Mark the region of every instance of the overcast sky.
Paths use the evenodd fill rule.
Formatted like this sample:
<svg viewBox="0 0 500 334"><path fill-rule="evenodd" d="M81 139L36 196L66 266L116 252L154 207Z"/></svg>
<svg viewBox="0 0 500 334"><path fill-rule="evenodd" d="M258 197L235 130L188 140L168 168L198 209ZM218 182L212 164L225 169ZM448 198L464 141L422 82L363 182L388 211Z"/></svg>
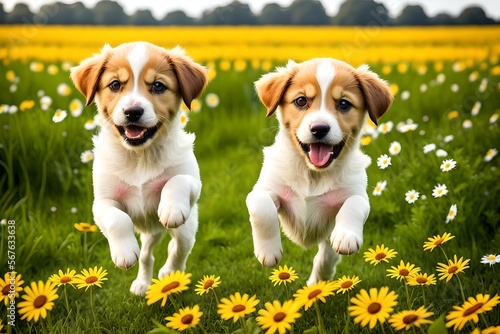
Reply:
<svg viewBox="0 0 500 334"><path fill-rule="evenodd" d="M490 18L500 19L500 0L398 0L375 0L384 4L392 16L397 16L407 4L417 4L422 6L428 16L434 16L439 13L446 13L456 16L465 8L472 5L478 5L482 7ZM198 18L205 10L230 3L234 0L134 0L117 0L125 10L126 14L133 14L139 9L149 9L157 19L161 19L169 12L176 10L182 10L192 17ZM37 11L43 4L56 2L56 0L2 0L5 9L8 13L14 7L15 3L23 2L29 5L32 11ZM288 6L294 0L238 0L248 4L254 13L258 14L265 4L273 2L278 3L283 6ZM339 7L345 0L320 0L330 16L335 16L338 11ZM88 7L92 9L99 0L79 0ZM77 1L65 0L58 0L59 2L72 3Z"/></svg>

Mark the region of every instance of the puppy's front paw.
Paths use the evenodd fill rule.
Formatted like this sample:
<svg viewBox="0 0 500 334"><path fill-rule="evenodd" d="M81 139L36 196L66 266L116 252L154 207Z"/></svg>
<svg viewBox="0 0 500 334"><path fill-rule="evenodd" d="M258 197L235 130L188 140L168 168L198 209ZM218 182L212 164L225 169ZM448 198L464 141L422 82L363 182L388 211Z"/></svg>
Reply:
<svg viewBox="0 0 500 334"><path fill-rule="evenodd" d="M122 269L128 269L132 267L138 260L140 251L137 240L134 236L128 238L111 240L113 239L108 239L111 253L111 257L113 261L116 266Z"/></svg>
<svg viewBox="0 0 500 334"><path fill-rule="evenodd" d="M358 251L361 247L363 243L363 236L349 229L342 227L335 227L331 235L330 240L331 246L335 252L342 254L348 255Z"/></svg>
<svg viewBox="0 0 500 334"><path fill-rule="evenodd" d="M139 296L143 296L146 294L148 287L150 283L140 279L135 279L137 280L134 280L130 288L130 292L135 295Z"/></svg>
<svg viewBox="0 0 500 334"><path fill-rule="evenodd" d="M264 266L268 267L272 267L278 264L282 257L283 253L281 241L278 237L278 240L258 242L254 241L254 249L255 255L259 262Z"/></svg>
<svg viewBox="0 0 500 334"><path fill-rule="evenodd" d="M175 201L167 203L161 203L158 210L158 214L160 222L167 228L176 228L185 223L189 216L191 209L189 205L180 201Z"/></svg>

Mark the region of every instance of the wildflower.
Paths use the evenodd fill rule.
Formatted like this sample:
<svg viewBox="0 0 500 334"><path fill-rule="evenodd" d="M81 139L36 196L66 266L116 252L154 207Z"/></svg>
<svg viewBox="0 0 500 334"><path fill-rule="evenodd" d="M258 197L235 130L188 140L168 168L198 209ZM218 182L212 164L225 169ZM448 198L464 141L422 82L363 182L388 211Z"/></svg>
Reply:
<svg viewBox="0 0 500 334"><path fill-rule="evenodd" d="M164 277L160 279L152 279L152 284L148 287L145 298L147 299L147 305L150 305L162 299L161 306L165 306L168 296L173 295L172 294L181 292L188 289L188 285L189 285L191 281L190 277L193 276L189 273L185 273L178 270L172 272Z"/></svg>
<svg viewBox="0 0 500 334"><path fill-rule="evenodd" d="M472 128L473 124L471 123L473 122L467 119L465 121L464 119L462 126L464 129L468 129Z"/></svg>
<svg viewBox="0 0 500 334"><path fill-rule="evenodd" d="M214 93L208 93L205 98L205 101L208 107L209 106L210 108L214 108L218 106L220 101L219 96Z"/></svg>
<svg viewBox="0 0 500 334"><path fill-rule="evenodd" d="M102 288L101 284L106 280L109 279L104 277L107 275L107 271L101 267L99 269L96 265L94 268L84 269L81 272L81 274L76 275L74 280L77 285L78 289L85 288L87 289L92 286L97 286Z"/></svg>
<svg viewBox="0 0 500 334"><path fill-rule="evenodd" d="M382 246L377 245L375 249L369 248L367 252L364 252L364 258L366 262L370 262L370 264L376 265L383 261L388 263L389 261L387 260L392 259L398 253L394 250L384 246L384 244L380 245Z"/></svg>
<svg viewBox="0 0 500 334"><path fill-rule="evenodd" d="M450 111L447 116L448 120L451 120L459 117L459 115L458 111L454 110L452 111Z"/></svg>
<svg viewBox="0 0 500 334"><path fill-rule="evenodd" d="M455 62L452 66L453 71L456 72L460 72L464 70L465 68L465 64L462 62Z"/></svg>
<svg viewBox="0 0 500 334"><path fill-rule="evenodd" d="M239 318L243 318L247 315L256 311L255 306L260 302L255 295L251 297L247 294L242 295L238 292L228 298L222 298L218 306L218 312L223 320L228 320L232 318L235 323Z"/></svg>
<svg viewBox="0 0 500 334"><path fill-rule="evenodd" d="M46 110L51 106L52 102L52 98L51 98L48 96L42 96L40 100L41 109L45 111Z"/></svg>
<svg viewBox="0 0 500 334"><path fill-rule="evenodd" d="M481 259L481 263L484 264L489 264L490 266L497 263L500 263L500 255L492 254L486 254L488 255L484 255Z"/></svg>
<svg viewBox="0 0 500 334"><path fill-rule="evenodd" d="M474 71L472 72L471 72L468 78L469 82L473 82L477 80L479 76L479 75L478 71Z"/></svg>
<svg viewBox="0 0 500 334"><path fill-rule="evenodd" d="M267 72L267 71L271 70L272 66L272 63L270 61L266 60L264 60L261 65L261 68L262 70Z"/></svg>
<svg viewBox="0 0 500 334"><path fill-rule="evenodd" d="M9 69L6 73L6 79L11 82L15 82L16 80L16 76L14 71L10 70Z"/></svg>
<svg viewBox="0 0 500 334"><path fill-rule="evenodd" d="M33 62L30 63L30 70L33 72L39 72L43 71L44 67L43 63L33 61Z"/></svg>
<svg viewBox="0 0 500 334"><path fill-rule="evenodd" d="M392 71L392 67L389 65L384 65L382 68L382 73L385 75L387 75L391 73Z"/></svg>
<svg viewBox="0 0 500 334"><path fill-rule="evenodd" d="M378 126L378 131L381 133L385 134L389 133L392 129L394 124L393 123L392 121L388 121L390 122L383 123Z"/></svg>
<svg viewBox="0 0 500 334"><path fill-rule="evenodd" d="M425 75L427 72L427 66L424 64L420 65L417 69L417 71L419 75Z"/></svg>
<svg viewBox="0 0 500 334"><path fill-rule="evenodd" d="M459 85L455 83L453 84L452 84L450 88L452 92L456 92L455 93L459 91Z"/></svg>
<svg viewBox="0 0 500 334"><path fill-rule="evenodd" d="M397 66L397 68L398 72L402 74L406 73L408 69L408 65L405 63L399 63Z"/></svg>
<svg viewBox="0 0 500 334"><path fill-rule="evenodd" d="M265 308L258 311L259 316L255 319L258 324L263 330L267 329L266 334L272 334L277 331L281 334L286 332L291 329L291 324L302 315L298 312L301 307L292 300L285 301L282 306L279 301L274 300L273 303L267 302L264 306Z"/></svg>
<svg viewBox="0 0 500 334"><path fill-rule="evenodd" d="M48 74L52 75L56 75L59 71L59 68L55 65L52 64L48 66L47 69Z"/></svg>
<svg viewBox="0 0 500 334"><path fill-rule="evenodd" d="M489 123L492 124L496 123L499 117L499 114L497 113L495 113L491 115L489 119Z"/></svg>
<svg viewBox="0 0 500 334"><path fill-rule="evenodd" d="M74 280L76 271L74 270L70 270L68 267L65 274L62 270L58 270L58 274L54 274L49 277L49 281L55 283L59 288L59 286L68 284L74 287Z"/></svg>
<svg viewBox="0 0 500 334"><path fill-rule="evenodd" d="M221 60L219 64L219 68L223 71L227 71L231 69L231 62L227 60Z"/></svg>
<svg viewBox="0 0 500 334"><path fill-rule="evenodd" d="M471 333L472 334L496 334L500 333L500 326L492 326L482 330L476 327ZM497 66L499 70L500 70L500 66Z"/></svg>
<svg viewBox="0 0 500 334"><path fill-rule="evenodd" d="M408 191L405 194L405 200L410 204L414 203L419 197L419 192L417 192L417 191L413 189Z"/></svg>
<svg viewBox="0 0 500 334"><path fill-rule="evenodd" d="M81 223L75 223L74 226L78 231L83 232L97 232L98 230L98 226L83 222L79 222Z"/></svg>
<svg viewBox="0 0 500 334"><path fill-rule="evenodd" d="M23 301L19 302L18 306L21 317L21 320L27 319L27 321L32 321L37 322L41 316L41 318L46 318L48 311L52 310L55 301L59 296L56 294L57 288L55 283L49 282L38 281L38 285L36 282L32 282L30 287L24 289L25 293L22 297Z"/></svg>
<svg viewBox="0 0 500 334"><path fill-rule="evenodd" d="M199 280L195 290L196 293L201 296L202 295L210 290L212 290L220 285L220 277L215 277L215 275L205 275L204 274L203 279Z"/></svg>
<svg viewBox="0 0 500 334"><path fill-rule="evenodd" d="M439 235L431 237L428 238L428 241L424 242L423 248L424 251L428 250L432 252L436 247L441 245L454 238L456 236L451 235L450 233L444 232L442 237Z"/></svg>
<svg viewBox="0 0 500 334"><path fill-rule="evenodd" d="M479 112L481 107L481 103L480 101L476 101L473 106L471 111L471 115L474 116L476 116Z"/></svg>
<svg viewBox="0 0 500 334"><path fill-rule="evenodd" d="M393 311L393 307L397 305L397 296L394 291L389 291L388 287L384 286L379 291L375 288L371 288L369 293L363 288L358 295L350 300L351 304L355 304L348 307L351 316L354 317L354 323L360 323L364 327L368 325L370 329L373 329L378 322L383 323L390 317L390 313Z"/></svg>
<svg viewBox="0 0 500 334"><path fill-rule="evenodd" d="M446 279L446 282L449 282L453 276L464 271L465 269L469 268L468 264L470 261L469 259L463 260L463 257L457 260L457 256L455 254L453 260L449 259L447 264L442 263L438 263L437 269L439 278L441 280Z"/></svg>
<svg viewBox="0 0 500 334"><path fill-rule="evenodd" d="M384 154L377 158L377 164L380 169L386 169L390 164L391 166L391 159L388 155Z"/></svg>
<svg viewBox="0 0 500 334"><path fill-rule="evenodd" d="M21 111L24 111L32 109L35 105L35 102L32 100L25 100L24 102L23 100L19 106L19 110Z"/></svg>
<svg viewBox="0 0 500 334"><path fill-rule="evenodd" d="M425 93L428 89L428 88L427 84L423 83L422 83L419 88L419 89L421 93Z"/></svg>
<svg viewBox="0 0 500 334"><path fill-rule="evenodd" d="M235 70L235 71L240 72L245 70L247 66L246 60L240 59L239 60L235 60L233 65Z"/></svg>
<svg viewBox="0 0 500 334"><path fill-rule="evenodd" d="M453 306L453 310L449 312L446 316L446 328L453 327L453 331L460 331L468 321L472 320L476 324L479 320L478 315L485 312L490 311L498 304L500 303L500 296L496 295L490 299L490 294L477 294L475 298L470 296L461 306Z"/></svg>
<svg viewBox="0 0 500 334"><path fill-rule="evenodd" d="M80 160L81 158L82 163L87 163L93 160L94 156L92 150L86 150L88 151L84 151L80 156Z"/></svg>
<svg viewBox="0 0 500 334"><path fill-rule="evenodd" d="M340 278L334 281L333 283L337 293L342 292L342 294L354 288L354 286L361 282L361 280L356 276L352 276L352 277L344 275Z"/></svg>
<svg viewBox="0 0 500 334"><path fill-rule="evenodd" d="M366 146L370 144L373 140L374 139L370 136L364 136L360 139L360 143L364 146Z"/></svg>
<svg viewBox="0 0 500 334"><path fill-rule="evenodd" d="M87 130L94 130L96 127L97 126L95 121L94 119L90 119L85 122L84 127Z"/></svg>
<svg viewBox="0 0 500 334"><path fill-rule="evenodd" d="M181 111L180 113L179 120L182 128L185 128L189 120L189 118L186 112L185 111Z"/></svg>
<svg viewBox="0 0 500 334"><path fill-rule="evenodd" d="M392 155L398 155L401 151L401 144L399 142L395 141L391 143L389 149L389 153Z"/></svg>
<svg viewBox="0 0 500 334"><path fill-rule="evenodd" d="M75 99L71 100L69 107L71 115L74 117L78 117L82 114L83 108L83 103L78 99Z"/></svg>
<svg viewBox="0 0 500 334"><path fill-rule="evenodd" d="M65 110L57 109L56 112L52 118L52 121L55 123L59 123L65 119L67 115L67 112Z"/></svg>
<svg viewBox="0 0 500 334"><path fill-rule="evenodd" d="M433 322L427 318L429 318L435 313L427 311L425 307L422 306L416 310L405 310L391 316L389 322L395 330L403 330L408 331L412 327L419 327L424 324L430 324Z"/></svg>
<svg viewBox="0 0 500 334"><path fill-rule="evenodd" d="M9 92L11 93L15 93L17 90L17 86L16 84L12 84L9 88Z"/></svg>
<svg viewBox="0 0 500 334"><path fill-rule="evenodd" d="M436 144L432 143L430 144L428 144L424 146L423 150L424 154L426 154L436 149Z"/></svg>
<svg viewBox="0 0 500 334"><path fill-rule="evenodd" d="M428 276L427 273L422 273L418 273L412 274L407 277L407 284L411 286L419 286L417 285L423 286L436 285L436 279L434 274L432 274Z"/></svg>
<svg viewBox="0 0 500 334"><path fill-rule="evenodd" d="M446 223L448 223L453 220L456 216L458 212L456 204L452 204L447 215L446 219Z"/></svg>
<svg viewBox="0 0 500 334"><path fill-rule="evenodd" d="M440 84L444 83L446 79L446 75L442 73L439 73L436 78L436 82L439 84Z"/></svg>
<svg viewBox="0 0 500 334"><path fill-rule="evenodd" d="M324 303L326 302L325 297L329 296L334 294L335 286L330 282L320 281L316 283L298 290L294 295L296 301L299 305L303 305L306 311L309 308L318 300L322 301Z"/></svg>
<svg viewBox="0 0 500 334"><path fill-rule="evenodd" d="M62 83L58 85L57 90L58 94L62 96L68 96L71 92L71 88L68 84L64 83Z"/></svg>
<svg viewBox="0 0 500 334"><path fill-rule="evenodd" d="M387 184L387 181L385 180L383 181L381 181L377 182L375 189L373 191L373 195L376 196L380 196L385 189Z"/></svg>
<svg viewBox="0 0 500 334"><path fill-rule="evenodd" d="M190 110L194 112L198 112L200 111L202 106L200 100L198 99L193 99L191 102L191 106Z"/></svg>
<svg viewBox="0 0 500 334"><path fill-rule="evenodd" d="M452 135L448 135L444 137L443 141L446 143L448 143L454 140L454 136Z"/></svg>
<svg viewBox="0 0 500 334"><path fill-rule="evenodd" d="M406 90L402 92L400 98L401 96L401 100L404 100L402 101L409 99L410 95L410 92Z"/></svg>
<svg viewBox="0 0 500 334"><path fill-rule="evenodd" d="M484 158L484 161L488 162L492 160L493 158L497 156L498 152L496 148L492 148L488 150Z"/></svg>
<svg viewBox="0 0 500 334"><path fill-rule="evenodd" d="M481 93L485 92L487 88L488 84L488 80L487 78L483 78L480 84L478 91Z"/></svg>
<svg viewBox="0 0 500 334"><path fill-rule="evenodd" d="M455 167L457 163L455 160L451 159L446 159L448 160L444 160L441 165L440 168L443 172L447 172L451 170Z"/></svg>
<svg viewBox="0 0 500 334"><path fill-rule="evenodd" d="M187 307L183 309L180 309L178 313L175 313L171 316L164 318L168 321L167 326L173 329L181 331L191 328L195 327L200 321L201 317L204 313L200 311L199 305L195 305L193 308Z"/></svg>
<svg viewBox="0 0 500 334"><path fill-rule="evenodd" d="M442 149L438 149L436 152L436 156L439 157L445 157L449 154L444 150Z"/></svg>
<svg viewBox="0 0 500 334"><path fill-rule="evenodd" d="M400 264L396 267L391 265L391 269L387 269L387 276L393 278L400 280L404 280L406 281L410 275L416 274L420 272L420 268L415 266L414 264L410 264L409 262L405 264L403 260L400 260Z"/></svg>
<svg viewBox="0 0 500 334"><path fill-rule="evenodd" d="M6 307L10 302L13 298L11 297L18 298L19 296L19 292L24 290L23 289L22 285L25 281L20 279L22 275L15 272L11 272L4 275L4 279L0 278L0 292L1 290L0 298L0 302L2 299Z"/></svg>
<svg viewBox="0 0 500 334"><path fill-rule="evenodd" d="M440 197L445 196L448 192L447 186L444 184L437 184L434 188L432 193L433 197L437 198Z"/></svg>
<svg viewBox="0 0 500 334"><path fill-rule="evenodd" d="M295 271L292 267L287 267L286 265L284 266L279 266L279 268L273 270L272 274L269 278L274 284L274 286L283 283L283 285L286 285L286 283L291 283L298 278L298 276Z"/></svg>

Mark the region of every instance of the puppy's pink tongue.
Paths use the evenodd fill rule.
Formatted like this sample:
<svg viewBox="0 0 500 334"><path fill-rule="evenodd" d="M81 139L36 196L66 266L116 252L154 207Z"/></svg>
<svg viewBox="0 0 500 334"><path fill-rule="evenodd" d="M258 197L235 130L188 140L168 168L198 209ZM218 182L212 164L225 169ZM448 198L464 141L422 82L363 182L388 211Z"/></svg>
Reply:
<svg viewBox="0 0 500 334"><path fill-rule="evenodd" d="M132 126L127 126L125 129L125 134L127 138L133 139L137 139L142 138L145 132L145 129L141 127L130 125Z"/></svg>
<svg viewBox="0 0 500 334"><path fill-rule="evenodd" d="M312 163L317 167L321 167L325 165L328 161L330 158L331 154L333 154L331 145L316 143L310 145L309 157Z"/></svg>

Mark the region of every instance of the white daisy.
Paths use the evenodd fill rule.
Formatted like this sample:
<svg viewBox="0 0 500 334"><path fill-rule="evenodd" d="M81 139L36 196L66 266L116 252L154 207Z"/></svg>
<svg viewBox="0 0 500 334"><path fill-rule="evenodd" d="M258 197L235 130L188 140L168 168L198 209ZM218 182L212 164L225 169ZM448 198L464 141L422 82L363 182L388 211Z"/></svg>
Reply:
<svg viewBox="0 0 500 334"><path fill-rule="evenodd" d="M473 106L471 111L471 115L474 116L476 116L479 112L481 107L481 103L480 101L476 101Z"/></svg>
<svg viewBox="0 0 500 334"><path fill-rule="evenodd" d="M94 156L92 150L87 150L82 153L80 157L82 162L83 163L87 163L93 160Z"/></svg>
<svg viewBox="0 0 500 334"><path fill-rule="evenodd" d="M436 148L436 144L432 143L430 144L428 144L423 147L423 151L425 155L426 154L430 152L435 150Z"/></svg>
<svg viewBox="0 0 500 334"><path fill-rule="evenodd" d="M452 135L449 135L445 136L443 141L446 143L448 143L454 140L454 136Z"/></svg>
<svg viewBox="0 0 500 334"><path fill-rule="evenodd" d="M440 197L445 196L448 192L447 186L444 184L436 184L438 185L434 187L432 195L436 198Z"/></svg>
<svg viewBox="0 0 500 334"><path fill-rule="evenodd" d="M75 99L71 100L69 107L71 114L74 117L78 117L82 114L83 108L83 103L78 99Z"/></svg>
<svg viewBox="0 0 500 334"><path fill-rule="evenodd" d="M498 152L496 148L492 148L488 150L484 158L484 161L488 162L492 160L496 155L497 157Z"/></svg>
<svg viewBox="0 0 500 334"><path fill-rule="evenodd" d="M404 133L416 130L418 128L418 124L414 123L413 122L412 120L408 120L405 124L405 122L399 122L397 125L397 129L400 133Z"/></svg>
<svg viewBox="0 0 500 334"><path fill-rule="evenodd" d="M15 105L10 105L8 109L8 112L11 114L13 114L17 112L18 111L18 107Z"/></svg>
<svg viewBox="0 0 500 334"><path fill-rule="evenodd" d="M189 120L187 113L188 112L182 111L181 110L179 119L182 128L185 128L187 123Z"/></svg>
<svg viewBox="0 0 500 334"><path fill-rule="evenodd" d="M380 124L378 127L378 131L381 133L385 134L391 131L394 125L392 121L388 121L388 122Z"/></svg>
<svg viewBox="0 0 500 334"><path fill-rule="evenodd" d="M452 84L450 88L452 92L458 92L459 90L459 85L455 83L453 84Z"/></svg>
<svg viewBox="0 0 500 334"><path fill-rule="evenodd" d="M12 84L9 88L9 92L11 93L15 93L16 92L18 87L17 86L16 84Z"/></svg>
<svg viewBox="0 0 500 334"><path fill-rule="evenodd" d="M62 96L68 96L71 92L71 88L68 84L64 83L62 83L58 85L57 90L58 94Z"/></svg>
<svg viewBox="0 0 500 334"><path fill-rule="evenodd" d="M447 79L446 78L445 74L441 73L439 73L436 78L436 82L439 84L445 83L443 82Z"/></svg>
<svg viewBox="0 0 500 334"><path fill-rule="evenodd" d="M67 115L67 112L65 110L57 109L55 113L52 118L53 122L55 123L59 123L65 119Z"/></svg>
<svg viewBox="0 0 500 334"><path fill-rule="evenodd" d="M420 85L419 89L421 93L425 93L427 91L428 87L425 83L424 83Z"/></svg>
<svg viewBox="0 0 500 334"><path fill-rule="evenodd" d="M219 97L214 93L208 93L206 96L205 101L208 107L214 108L218 106L220 101Z"/></svg>
<svg viewBox="0 0 500 334"><path fill-rule="evenodd" d="M387 184L387 181L385 180L383 181L381 181L377 182L375 189L374 189L372 194L375 196L380 196L385 189Z"/></svg>
<svg viewBox="0 0 500 334"><path fill-rule="evenodd" d="M493 264L500 263L500 255L492 254L486 254L488 255L484 255L481 259L481 263L484 264L489 264L491 267Z"/></svg>
<svg viewBox="0 0 500 334"><path fill-rule="evenodd" d="M48 96L42 96L40 99L41 109L45 111L46 110L52 105L52 98Z"/></svg>
<svg viewBox="0 0 500 334"><path fill-rule="evenodd" d="M498 113L494 113L494 115L493 113L489 119L490 124L492 124L496 122L497 122L498 118L499 118L499 114Z"/></svg>
<svg viewBox="0 0 500 334"><path fill-rule="evenodd" d="M410 95L410 92L408 90L404 90L406 91L401 92L400 98L402 99L400 100L404 100L402 101L409 99Z"/></svg>
<svg viewBox="0 0 500 334"><path fill-rule="evenodd" d="M377 164L380 169L384 169L391 165L391 159L388 155L384 154L377 159Z"/></svg>
<svg viewBox="0 0 500 334"><path fill-rule="evenodd" d="M447 172L455 168L455 167L457 163L454 159L447 159L443 161L440 167L443 172Z"/></svg>
<svg viewBox="0 0 500 334"><path fill-rule="evenodd" d="M446 218L446 223L448 223L453 220L456 216L458 212L456 204L452 204L449 210L448 214Z"/></svg>
<svg viewBox="0 0 500 334"><path fill-rule="evenodd" d="M398 155L401 151L401 144L397 141L395 141L391 143L389 149L389 153L392 155Z"/></svg>
<svg viewBox="0 0 500 334"><path fill-rule="evenodd" d="M486 91L488 84L488 80L487 78L483 78L481 82L478 90L481 94L482 93Z"/></svg>
<svg viewBox="0 0 500 334"><path fill-rule="evenodd" d="M479 75L480 74L476 71L472 71L474 72L471 72L468 78L469 81L472 82L476 81L478 79Z"/></svg>
<svg viewBox="0 0 500 334"><path fill-rule="evenodd" d="M419 192L416 192L418 191L412 189L412 190L407 191L405 194L405 200L410 204L414 203L419 197Z"/></svg>
<svg viewBox="0 0 500 334"><path fill-rule="evenodd" d="M95 121L94 119L90 119L85 122L84 127L87 130L94 130L96 127L97 126Z"/></svg>

